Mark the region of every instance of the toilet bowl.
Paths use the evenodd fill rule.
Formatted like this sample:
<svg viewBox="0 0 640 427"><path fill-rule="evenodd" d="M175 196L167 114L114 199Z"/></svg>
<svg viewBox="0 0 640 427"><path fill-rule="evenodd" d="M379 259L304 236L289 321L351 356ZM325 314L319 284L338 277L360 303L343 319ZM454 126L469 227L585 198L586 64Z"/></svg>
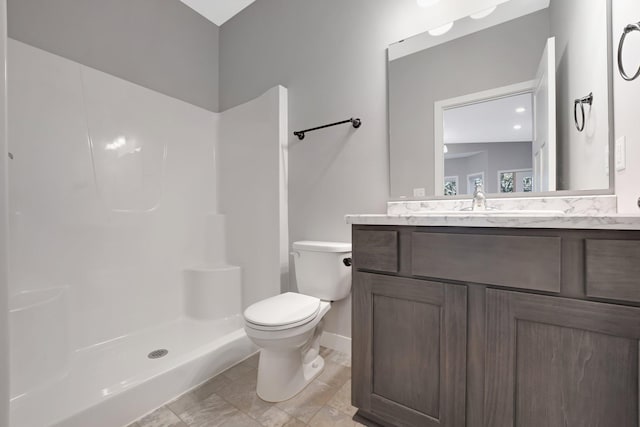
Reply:
<svg viewBox="0 0 640 427"><path fill-rule="evenodd" d="M351 244L342 243L305 241L293 243L296 277L300 293L289 292L266 299L250 306L244 311L245 329L248 337L261 348L258 371L257 393L260 398L269 402L278 402L290 399L301 391L323 371L324 361L319 352L320 340L323 330L323 318L331 307L331 302L344 298L349 294L351 286Z"/></svg>

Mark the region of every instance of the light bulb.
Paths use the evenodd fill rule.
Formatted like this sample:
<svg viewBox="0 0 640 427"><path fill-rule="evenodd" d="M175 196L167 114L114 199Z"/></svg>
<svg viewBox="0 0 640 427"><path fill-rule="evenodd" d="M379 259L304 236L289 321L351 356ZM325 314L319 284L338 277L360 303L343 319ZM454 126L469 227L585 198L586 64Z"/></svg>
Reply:
<svg viewBox="0 0 640 427"><path fill-rule="evenodd" d="M444 34L451 30L454 24L455 23L451 22L449 23L444 25L440 27L435 28L428 31L429 34L433 36L439 36Z"/></svg>
<svg viewBox="0 0 640 427"><path fill-rule="evenodd" d="M488 16L496 10L497 6L494 6L474 14L469 15L472 19L476 19L476 20L484 18Z"/></svg>
<svg viewBox="0 0 640 427"><path fill-rule="evenodd" d="M417 0L418 7L419 6L423 8L427 8L433 6L439 2L441 0Z"/></svg>

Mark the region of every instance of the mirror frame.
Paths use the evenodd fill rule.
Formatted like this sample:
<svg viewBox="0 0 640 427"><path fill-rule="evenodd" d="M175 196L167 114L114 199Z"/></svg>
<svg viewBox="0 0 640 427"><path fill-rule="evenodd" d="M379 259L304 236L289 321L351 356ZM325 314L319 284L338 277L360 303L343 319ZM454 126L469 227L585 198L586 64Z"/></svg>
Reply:
<svg viewBox="0 0 640 427"><path fill-rule="evenodd" d="M608 132L609 140L609 188L589 190L559 190L547 192L517 193L488 193L487 198L523 198L546 197L568 197L602 195L615 195L615 121L614 98L614 64L613 31L612 0L605 0L607 13L606 19L607 37L607 75L609 126ZM389 194L389 202L436 200L469 200L469 195L446 196L442 195L432 195L423 197L403 196L399 197ZM390 71L389 50L387 47L386 51L387 67L387 77L386 81L387 91L387 119L388 127L387 131L388 147L388 154L391 150L391 114L389 102L390 84ZM389 172L388 179L389 193L391 188L391 164L389 155ZM394 43L398 43L424 33L419 33ZM444 163L439 166L444 173ZM434 164L434 173L438 166ZM444 183L444 174L440 180ZM439 127L435 125L436 133ZM437 189L438 181L435 183Z"/></svg>

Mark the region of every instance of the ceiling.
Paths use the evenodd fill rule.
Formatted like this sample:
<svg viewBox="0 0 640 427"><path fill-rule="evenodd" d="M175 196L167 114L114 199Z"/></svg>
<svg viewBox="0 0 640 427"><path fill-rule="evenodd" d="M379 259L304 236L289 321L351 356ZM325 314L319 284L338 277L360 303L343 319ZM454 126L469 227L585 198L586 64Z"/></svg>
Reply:
<svg viewBox="0 0 640 427"><path fill-rule="evenodd" d="M525 93L444 110L444 144L469 143L522 142L530 142L533 138L533 116L532 112L533 102L532 93ZM518 113L517 108L523 108L526 110Z"/></svg>
<svg viewBox="0 0 640 427"><path fill-rule="evenodd" d="M179 0L215 24L220 26L244 9L256 0Z"/></svg>

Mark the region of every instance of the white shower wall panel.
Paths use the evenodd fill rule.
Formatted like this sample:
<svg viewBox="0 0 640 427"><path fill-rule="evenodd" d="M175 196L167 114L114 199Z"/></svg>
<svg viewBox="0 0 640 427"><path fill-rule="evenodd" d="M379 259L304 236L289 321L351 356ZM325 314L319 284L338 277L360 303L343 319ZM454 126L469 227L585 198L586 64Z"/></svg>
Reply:
<svg viewBox="0 0 640 427"><path fill-rule="evenodd" d="M9 85L10 151L15 155L10 164L10 293L66 287L69 291L69 325L70 350L84 348L182 316L182 269L201 261L204 256L204 237L205 215L217 209L215 157L218 118L216 114L10 39L9 44Z"/></svg>
<svg viewBox="0 0 640 427"><path fill-rule="evenodd" d="M11 275L10 292L30 291L62 286L69 278L65 275L66 263L60 263L61 248L67 246L76 247L75 238L68 231L77 216L83 223L93 215L90 201L95 199L91 184L92 170L84 116L79 66L54 55L44 55L25 45L10 40L8 61L10 138L9 149L15 158L10 163L10 227L11 231L10 254Z"/></svg>
<svg viewBox="0 0 640 427"><path fill-rule="evenodd" d="M221 113L221 121L219 147L219 181L220 209L226 215L227 233L227 255L230 263L242 267L243 285L243 303L245 307L266 298L276 295L286 288L289 271L288 228L288 125L287 121L288 111L287 89L278 85L252 101Z"/></svg>

